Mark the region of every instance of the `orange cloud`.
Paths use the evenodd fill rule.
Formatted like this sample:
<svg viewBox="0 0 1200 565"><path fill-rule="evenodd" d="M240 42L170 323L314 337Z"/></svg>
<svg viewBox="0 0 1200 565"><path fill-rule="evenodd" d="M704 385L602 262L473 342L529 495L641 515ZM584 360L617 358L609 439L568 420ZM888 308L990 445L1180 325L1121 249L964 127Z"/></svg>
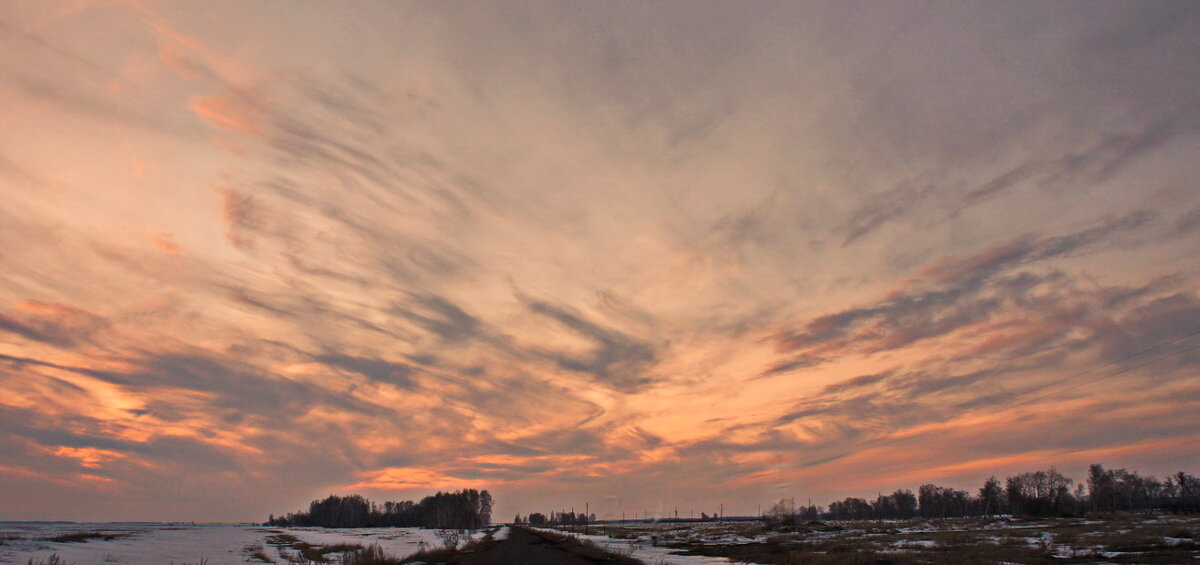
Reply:
<svg viewBox="0 0 1200 565"><path fill-rule="evenodd" d="M468 479L456 477L433 470L424 468L408 467L390 467L378 470L359 473L360 481L343 488L347 490L362 489L392 490L421 489L465 488L488 488L507 482L494 479Z"/></svg>
<svg viewBox="0 0 1200 565"><path fill-rule="evenodd" d="M54 455L67 458L76 459L81 466L93 469L98 469L102 468L104 464L112 460L125 458L127 454L111 450L88 447L76 447L60 446L52 451Z"/></svg>
<svg viewBox="0 0 1200 565"><path fill-rule="evenodd" d="M172 234L154 231L151 231L149 235L155 247L166 254L177 255L182 251L182 247L177 243Z"/></svg>
<svg viewBox="0 0 1200 565"><path fill-rule="evenodd" d="M588 455L556 455L534 456L521 456L505 454L489 454L462 458L462 462L496 466L518 467L524 465L540 463L553 463L563 465L584 462L595 458Z"/></svg>
<svg viewBox="0 0 1200 565"><path fill-rule="evenodd" d="M252 103L243 96L239 96L232 93L226 93L201 97L194 97L189 100L188 107L208 124L216 128L228 131L258 136L262 134L263 128L258 112Z"/></svg>
<svg viewBox="0 0 1200 565"><path fill-rule="evenodd" d="M111 483L116 482L115 479L100 476L91 474L84 473L80 473L73 476L77 477L76 478L84 481L100 483Z"/></svg>

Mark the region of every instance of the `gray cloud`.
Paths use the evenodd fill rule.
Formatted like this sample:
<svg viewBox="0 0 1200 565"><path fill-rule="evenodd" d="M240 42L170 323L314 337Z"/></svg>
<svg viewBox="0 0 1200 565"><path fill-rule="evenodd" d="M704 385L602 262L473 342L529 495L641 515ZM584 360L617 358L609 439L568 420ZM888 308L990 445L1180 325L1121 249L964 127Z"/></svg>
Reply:
<svg viewBox="0 0 1200 565"><path fill-rule="evenodd" d="M888 222L899 218L917 206L928 197L937 193L938 187L931 181L918 181L900 185L868 199L867 203L853 213L842 229L846 233L842 246L847 246L860 238L873 232Z"/></svg>
<svg viewBox="0 0 1200 565"><path fill-rule="evenodd" d="M761 372L756 378L763 378L792 372L801 369L816 367L823 363L826 359L816 356L806 355L802 355L793 359L775 364Z"/></svg>
<svg viewBox="0 0 1200 565"><path fill-rule="evenodd" d="M1110 242L1115 234L1140 229L1156 217L1146 211L1138 211L1122 217L1103 221L1091 227L1064 235L1047 237L1021 236L1005 244L964 258L937 263L928 268L926 275L936 281L932 289L898 293L877 303L822 316L809 322L802 331L787 332L778 336L779 343L786 349L810 349L833 344L867 324L875 324L863 339L873 351L900 348L928 338L947 334L988 317L1007 303L1021 300L1020 279L995 282L999 275L1019 267L1062 257ZM997 295L986 291L1008 291Z"/></svg>
<svg viewBox="0 0 1200 565"><path fill-rule="evenodd" d="M1200 30L1200 12L1194 3L1183 0L1131 4L1115 3L1106 5L1094 13L1100 16L1101 25L1086 29L1075 46L1074 57L1075 69L1097 92L1120 99L1139 113L1150 115L1186 115L1192 132L1198 126L1196 109L1200 94L1200 80L1187 63L1200 55L1200 47L1193 39Z"/></svg>
<svg viewBox="0 0 1200 565"><path fill-rule="evenodd" d="M457 305L442 297L427 293L409 293L409 304L393 306L392 311L402 317L411 321L445 341L454 342L463 342L480 336L485 330L483 322Z"/></svg>
<svg viewBox="0 0 1200 565"><path fill-rule="evenodd" d="M1113 178L1140 157L1170 141L1180 132L1173 120L1154 123L1135 133L1109 134L1088 147L1067 151L1052 159L1037 157L1017 165L976 187L963 190L962 181L953 179L948 171L925 175L920 179L907 182L872 196L856 210L840 229L846 234L842 245L847 245L917 210L928 211L928 202L937 201L937 207L949 206L945 218L952 218L985 201L1027 183L1043 190L1079 189L1081 194L1093 186Z"/></svg>
<svg viewBox="0 0 1200 565"><path fill-rule="evenodd" d="M1179 216L1175 223L1175 231L1180 234L1190 233L1200 227L1200 207L1197 207Z"/></svg>
<svg viewBox="0 0 1200 565"><path fill-rule="evenodd" d="M45 343L60 347L74 347L91 341L94 334L108 326L108 321L101 317L77 308L55 304L34 303L35 311L23 313L12 312L8 313L0 312L0 329L23 336L28 339Z"/></svg>
<svg viewBox="0 0 1200 565"><path fill-rule="evenodd" d="M616 331L605 328L563 308L539 301L531 301L527 304L531 311L554 320L581 336L592 340L596 346L589 355L576 355L542 350L542 354L564 369L592 375L599 381L618 389L634 390L651 382L645 374L657 361L657 353L653 345Z"/></svg>
<svg viewBox="0 0 1200 565"><path fill-rule="evenodd" d="M1200 331L1200 299L1190 292L1184 292L1152 297L1131 310L1123 317L1110 321L1098 329L1097 335L1103 356L1110 360L1121 359L1150 347L1164 343L1195 332ZM1193 353L1175 359L1173 362L1184 366L1200 362L1200 353ZM1168 349L1155 352L1155 356L1172 351Z"/></svg>
<svg viewBox="0 0 1200 565"><path fill-rule="evenodd" d="M823 390L823 394L829 394L843 392L852 389L869 386L884 380L891 376L895 373L890 371L882 373L863 375L842 381L826 386Z"/></svg>
<svg viewBox="0 0 1200 565"><path fill-rule="evenodd" d="M1026 298L1005 303L1006 314L1038 326L1064 324L1050 334L1032 333L1005 342L994 351L932 357L901 369L846 379L802 400L782 416L755 425L741 426L742 431L758 430L759 440L734 444L718 441L698 443L696 449L722 451L772 451L791 448L809 454L803 467L826 465L873 445L873 438L923 423L947 421L974 413L1002 410L1029 402L1051 402L1055 399L1082 398L1111 378L1150 380L1165 390L1188 381L1187 369L1200 361L1200 354L1189 349L1197 339L1185 337L1200 330L1200 300L1191 292L1173 292L1179 277L1163 277L1136 288L1120 287L1080 288L1060 272L1043 278L1025 274L998 280L1026 292ZM1065 446L1096 447L1151 437L1179 436L1178 425L1147 425L1127 434L1077 433L1060 439ZM1094 370L1046 379L1082 352L1090 352ZM804 426L807 439L798 440L767 431L794 425ZM992 356L989 368L961 372L962 364L979 360L984 355ZM1000 451L1020 453L1039 440L1024 437ZM1141 406L1141 399L1112 400L1115 410ZM1107 411L1077 412L1072 418L1091 421ZM1127 361L1129 356L1172 341L1171 345ZM1101 306L1102 298L1121 297L1113 306ZM1165 404L1187 403L1185 397L1167 399ZM1124 373L1147 363L1153 363L1141 371ZM1071 330L1082 337L1064 339ZM860 447L847 449L838 446L857 443ZM1169 354L1173 357L1155 362L1156 358Z"/></svg>
<svg viewBox="0 0 1200 565"><path fill-rule="evenodd" d="M392 384L405 388L412 388L417 385L412 378L415 370L412 366L406 364L386 361L374 358L358 357L341 354L326 354L315 356L316 361L338 368L357 373L375 381Z"/></svg>

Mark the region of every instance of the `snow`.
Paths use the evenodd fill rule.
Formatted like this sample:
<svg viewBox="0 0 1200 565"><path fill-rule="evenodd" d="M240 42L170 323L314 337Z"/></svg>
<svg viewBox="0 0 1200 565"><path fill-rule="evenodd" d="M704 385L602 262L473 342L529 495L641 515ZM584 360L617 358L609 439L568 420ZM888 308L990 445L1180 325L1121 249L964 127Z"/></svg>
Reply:
<svg viewBox="0 0 1200 565"><path fill-rule="evenodd" d="M493 530L493 539L500 541L508 539L510 531L510 526L503 526Z"/></svg>
<svg viewBox="0 0 1200 565"><path fill-rule="evenodd" d="M344 529L322 528L260 528L265 537L271 533L280 532L295 536L300 540L313 545L358 544L365 546L378 543L385 553L397 557L403 557L414 554L424 548L432 549L445 547L444 536L455 533L453 530L435 530L415 528L348 528ZM458 540L457 546L464 544L481 535L468 532Z"/></svg>
<svg viewBox="0 0 1200 565"><path fill-rule="evenodd" d="M915 548L935 548L939 546L939 543L935 540L927 540L918 539L914 540L899 540L893 543L892 545L898 548L906 549Z"/></svg>
<svg viewBox="0 0 1200 565"><path fill-rule="evenodd" d="M278 528L241 525L90 524L58 524L0 523L0 564L26 565L30 559L41 561L54 554L75 565L159 563L163 564L194 565L203 561L209 565L241 565L261 562L252 558L250 554L260 550L269 557L286 563L286 558L266 540L272 535L287 534L313 545L329 545L343 543L366 545L378 543L386 553L397 558L414 554L424 547L439 548L445 545L442 536L447 531L410 528L329 529L325 528ZM103 532L121 536L111 540L93 539L84 542L50 542L47 538L78 532ZM462 536L458 543L462 544L484 535L482 531ZM284 553L293 554L295 550L283 549Z"/></svg>
<svg viewBox="0 0 1200 565"><path fill-rule="evenodd" d="M191 526L84 524L48 525L0 526L1 535L9 538L0 548L0 563L17 563L24 565L31 559L44 560L54 553L68 562L80 565L119 563L197 563L204 558L209 565L240 565L248 562L248 556L243 553L244 548L262 543L265 534L243 526ZM65 534L92 531L121 534L125 537L109 540L94 539L86 542L51 542L44 539Z"/></svg>

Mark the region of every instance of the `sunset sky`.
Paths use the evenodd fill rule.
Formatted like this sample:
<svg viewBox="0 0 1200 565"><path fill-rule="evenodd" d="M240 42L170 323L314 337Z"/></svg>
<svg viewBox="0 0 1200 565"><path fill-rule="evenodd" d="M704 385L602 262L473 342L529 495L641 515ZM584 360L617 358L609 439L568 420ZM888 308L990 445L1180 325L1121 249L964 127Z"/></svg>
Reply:
<svg viewBox="0 0 1200 565"><path fill-rule="evenodd" d="M1200 5L1195 2L544 2L5 2L0 14L0 519L249 521L301 508L320 495L357 492L376 499L417 499L438 489L487 488L497 497L496 518L585 505L602 517L674 511L752 514L785 496L818 503L935 483L974 490L985 478L1055 466L1078 480L1092 461L1158 475L1200 469Z"/></svg>

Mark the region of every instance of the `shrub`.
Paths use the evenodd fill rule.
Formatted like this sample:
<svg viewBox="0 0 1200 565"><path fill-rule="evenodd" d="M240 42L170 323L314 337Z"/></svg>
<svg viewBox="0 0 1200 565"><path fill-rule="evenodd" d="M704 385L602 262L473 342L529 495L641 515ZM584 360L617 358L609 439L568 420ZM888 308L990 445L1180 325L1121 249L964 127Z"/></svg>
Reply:
<svg viewBox="0 0 1200 565"><path fill-rule="evenodd" d="M67 562L56 554L52 554L45 560L34 560L33 558L29 558L28 565L68 565Z"/></svg>

